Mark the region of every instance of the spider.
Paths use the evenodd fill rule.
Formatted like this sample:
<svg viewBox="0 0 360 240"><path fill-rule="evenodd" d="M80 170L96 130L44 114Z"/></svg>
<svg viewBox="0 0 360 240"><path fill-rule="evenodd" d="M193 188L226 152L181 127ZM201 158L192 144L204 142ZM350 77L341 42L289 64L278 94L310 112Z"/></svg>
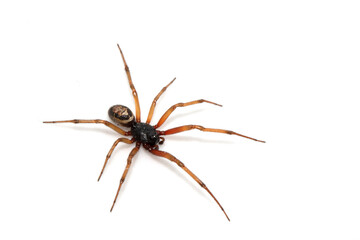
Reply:
<svg viewBox="0 0 360 240"><path fill-rule="evenodd" d="M260 140L237 133L233 131L220 129L208 128L198 125L185 125L163 131L157 130L168 118L177 107L184 107L201 103L207 103L219 106L223 105L202 99L197 100L184 103L178 103L172 106L166 111L155 125L150 125L157 101L164 92L175 80L175 78L160 91L154 99L150 108L146 122L141 122L140 113L140 108L138 95L131 78L130 72L124 56L119 44L116 44L119 50L125 67L125 70L135 103L135 116L128 107L121 105L114 105L108 110L108 114L111 120L116 124L125 127L130 128L130 130L126 131L110 122L109 121L97 119L93 120L82 120L76 119L72 120L52 121L45 121L42 123L88 123L103 124L124 136L132 136L132 139L121 137L114 142L107 155L98 179L99 182L109 159L118 143L135 144L128 157L126 166L121 178L110 212L112 211L118 196L121 187L124 182L132 162L133 158L138 151L141 145L151 153L157 156L165 158L175 163L188 174L203 188L208 192L218 205L229 221L229 217L219 202L204 183L178 159L171 154L167 152L159 150L159 145L163 144L165 140L162 136L174 134L195 129L206 132L210 132L221 133L240 136L246 138L256 141L265 143L265 141Z"/></svg>

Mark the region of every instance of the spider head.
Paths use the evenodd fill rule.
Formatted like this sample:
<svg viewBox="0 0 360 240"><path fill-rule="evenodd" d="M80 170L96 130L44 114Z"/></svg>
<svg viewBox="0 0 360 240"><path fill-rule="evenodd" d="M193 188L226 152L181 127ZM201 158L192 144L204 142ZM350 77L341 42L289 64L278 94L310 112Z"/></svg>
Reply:
<svg viewBox="0 0 360 240"><path fill-rule="evenodd" d="M132 112L128 107L121 105L113 105L108 111L109 116L111 120L117 124L127 127L131 127L135 120L134 116Z"/></svg>

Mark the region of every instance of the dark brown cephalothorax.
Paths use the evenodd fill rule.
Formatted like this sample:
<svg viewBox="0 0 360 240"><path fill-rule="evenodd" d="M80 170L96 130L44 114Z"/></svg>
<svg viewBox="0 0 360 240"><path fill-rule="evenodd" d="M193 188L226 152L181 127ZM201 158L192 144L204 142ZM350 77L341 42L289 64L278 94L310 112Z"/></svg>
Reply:
<svg viewBox="0 0 360 240"><path fill-rule="evenodd" d="M126 166L121 178L117 192L110 211L112 211L122 185L125 180L133 158L138 151L141 145L151 153L157 156L165 158L177 164L182 169L202 187L208 192L218 205L230 222L230 220L225 211L219 202L203 182L178 159L169 153L160 150L158 145L163 143L165 139L162 136L174 134L195 129L205 132L210 132L221 133L240 136L256 141L265 143L264 141L253 138L228 130L208 128L198 125L186 125L162 131L157 130L177 107L184 107L205 102L219 106L219 104L202 99L197 100L184 103L178 103L172 106L166 111L155 125L150 125L156 104L156 102L169 85L173 83L175 78L167 85L162 89L154 99L150 108L147 119L145 123L141 122L139 101L137 92L132 81L129 69L119 45L118 48L125 66L125 70L135 103L136 112L135 117L132 112L128 107L121 105L115 105L110 108L108 113L111 120L118 125L131 128L128 132L108 121L98 119L92 120L78 120L80 119L57 121L46 121L43 123L92 123L103 124L117 132L123 136L132 136L131 139L121 137L116 140L107 154L104 164L98 179L99 181L107 164L108 160L118 143L121 142L128 144L136 143L128 157Z"/></svg>
<svg viewBox="0 0 360 240"><path fill-rule="evenodd" d="M135 140L135 141L140 142L146 147L144 148L151 148L155 146L159 143L160 140L158 131L156 131L156 129L150 125L146 123L139 123L135 122L131 128L131 133Z"/></svg>
<svg viewBox="0 0 360 240"><path fill-rule="evenodd" d="M128 107L121 105L115 105L108 109L108 114L111 120L117 124L120 125L127 127L131 127L135 119L135 118L132 112Z"/></svg>

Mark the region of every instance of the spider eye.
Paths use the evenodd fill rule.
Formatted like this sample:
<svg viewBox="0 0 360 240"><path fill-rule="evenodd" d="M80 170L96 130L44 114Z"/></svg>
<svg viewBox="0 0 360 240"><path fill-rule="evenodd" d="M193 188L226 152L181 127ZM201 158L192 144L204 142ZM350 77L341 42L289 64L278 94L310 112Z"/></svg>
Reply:
<svg viewBox="0 0 360 240"><path fill-rule="evenodd" d="M130 127L134 120L134 116L132 112L128 107L121 105L115 105L111 107L108 112L110 119L116 123L127 127Z"/></svg>

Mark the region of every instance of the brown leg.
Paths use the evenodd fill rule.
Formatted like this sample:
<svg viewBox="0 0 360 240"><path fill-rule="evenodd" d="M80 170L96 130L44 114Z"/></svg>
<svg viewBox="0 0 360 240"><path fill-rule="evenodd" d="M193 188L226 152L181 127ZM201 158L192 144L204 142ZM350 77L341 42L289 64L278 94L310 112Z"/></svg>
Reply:
<svg viewBox="0 0 360 240"><path fill-rule="evenodd" d="M164 131L159 131L157 132L161 135L169 135L179 133L185 131L191 130L193 129L197 129L201 131L207 132L226 133L224 134L237 135L246 138L256 141L265 143L265 141L259 140L234 132L233 131L220 129L206 128L203 127L198 125L184 125L186 126L182 126L174 128Z"/></svg>
<svg viewBox="0 0 360 240"><path fill-rule="evenodd" d="M73 119L75 120L71 120L53 121L45 121L42 123L76 123L74 124L81 123L90 123L103 124L117 132L121 134L122 135L127 136L131 135L131 131L127 132L118 127L111 123L105 120L96 119L94 120L83 120Z"/></svg>
<svg viewBox="0 0 360 240"><path fill-rule="evenodd" d="M193 173L179 160L169 153L162 151L154 149L148 150L155 155L166 158L173 162L174 162L186 172L203 188L209 193L219 206L225 215L228 220L230 221L230 220L225 211L221 205L215 197L201 180Z"/></svg>
<svg viewBox="0 0 360 240"><path fill-rule="evenodd" d="M154 99L150 108L148 116L146 123L149 124L152 118L156 104L156 103L159 98L167 88L170 85L174 82L176 78L174 78L171 82L162 89Z"/></svg>
<svg viewBox="0 0 360 240"><path fill-rule="evenodd" d="M114 143L109 151L107 155L102 169L100 174L98 178L98 182L99 181L107 164L108 160L110 157L115 148L119 142L123 142L129 144L133 143L136 140L132 139L130 140L126 138L118 138Z"/></svg>
<svg viewBox="0 0 360 240"><path fill-rule="evenodd" d="M140 143L137 143L135 147L132 150L129 155L127 160L127 164L122 176L120 182L115 198L112 206L110 210L110 212L112 211L118 196L119 192L124 181L128 172L130 166L132 162L132 159L134 156L138 151L140 147Z"/></svg>
<svg viewBox="0 0 360 240"><path fill-rule="evenodd" d="M117 45L120 52L124 63L125 69L126 74L128 79L129 84L132 91L132 95L133 95L135 101L136 115L136 121L139 122L140 122L140 106L139 102L138 95L132 81L129 68L125 60L124 56L120 47L118 43Z"/></svg>
<svg viewBox="0 0 360 240"><path fill-rule="evenodd" d="M166 120L173 111L178 107L183 107L188 106L205 102L208 103L213 104L218 106L222 106L222 105L212 102L202 99L198 100L197 100L185 103L179 103L174 105L168 109L165 113L160 119L158 123L154 126L155 129L161 126Z"/></svg>

